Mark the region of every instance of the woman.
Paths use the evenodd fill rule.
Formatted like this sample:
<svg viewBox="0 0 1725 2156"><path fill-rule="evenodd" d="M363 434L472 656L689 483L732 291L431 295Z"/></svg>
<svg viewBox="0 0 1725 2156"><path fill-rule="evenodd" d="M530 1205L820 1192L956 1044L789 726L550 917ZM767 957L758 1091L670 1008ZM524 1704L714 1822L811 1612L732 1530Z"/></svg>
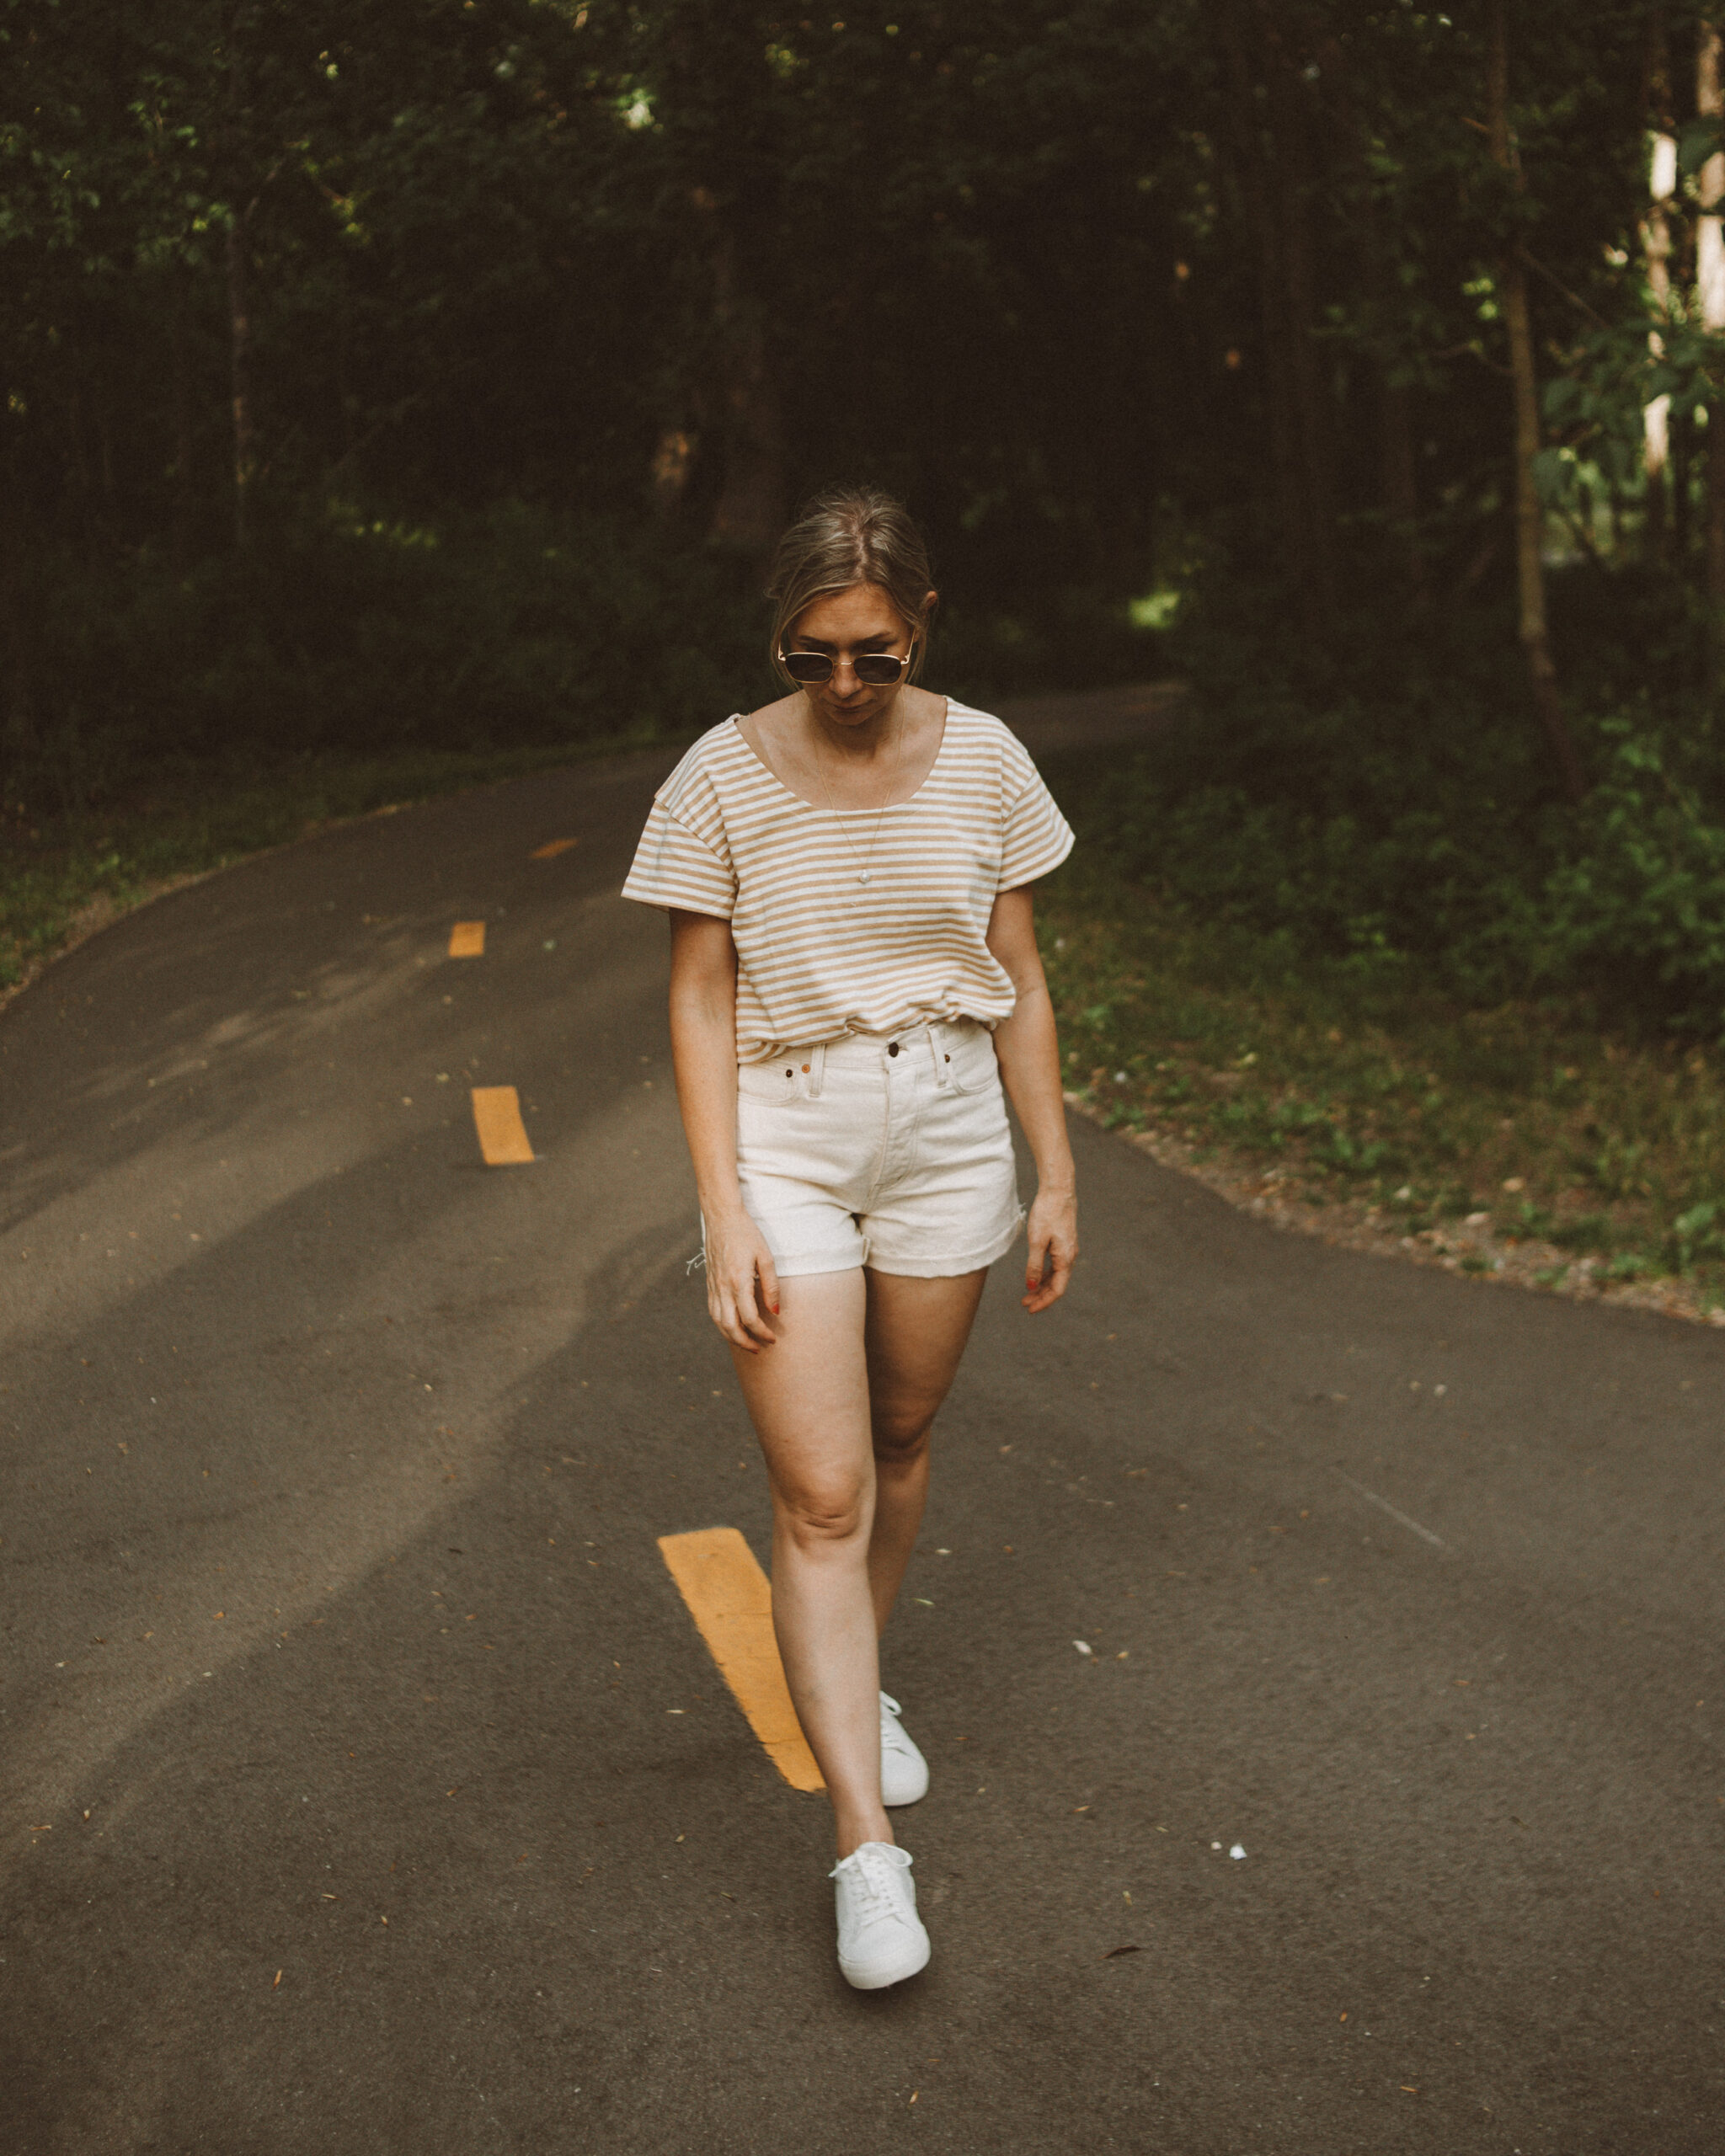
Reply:
<svg viewBox="0 0 1725 2156"><path fill-rule="evenodd" d="M936 598L921 536L899 504L862 490L833 492L814 501L781 542L771 581L773 661L790 694L702 737L659 792L624 894L670 910L670 1022L679 1097L700 1196L710 1315L729 1343L769 1472L774 1509L772 1615L790 1693L834 1806L840 1969L854 1987L879 1988L916 1973L930 1955L908 1867L884 1808L924 1795L927 1767L879 1682L878 1646L917 1534L928 1484L930 1426L957 1370L991 1263L1008 1249L1022 1221L1001 1080L1037 1163L1023 1307L1043 1311L1063 1294L1076 1252L1074 1169L1066 1137L1052 1011L1034 940L1029 883L1065 857L1073 839L1024 750L997 720L915 686Z"/></svg>

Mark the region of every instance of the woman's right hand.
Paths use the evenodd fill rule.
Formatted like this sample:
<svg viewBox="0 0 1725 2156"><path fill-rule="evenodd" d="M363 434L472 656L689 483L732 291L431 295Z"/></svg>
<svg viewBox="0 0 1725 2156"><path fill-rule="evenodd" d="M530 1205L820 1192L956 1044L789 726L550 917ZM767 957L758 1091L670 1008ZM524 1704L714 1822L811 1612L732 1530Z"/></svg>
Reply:
<svg viewBox="0 0 1725 2156"><path fill-rule="evenodd" d="M709 1312L717 1327L734 1348L753 1354L774 1343L776 1338L768 1320L778 1316L780 1292L772 1254L755 1221L743 1210L717 1223L708 1219L705 1225L706 1276Z"/></svg>

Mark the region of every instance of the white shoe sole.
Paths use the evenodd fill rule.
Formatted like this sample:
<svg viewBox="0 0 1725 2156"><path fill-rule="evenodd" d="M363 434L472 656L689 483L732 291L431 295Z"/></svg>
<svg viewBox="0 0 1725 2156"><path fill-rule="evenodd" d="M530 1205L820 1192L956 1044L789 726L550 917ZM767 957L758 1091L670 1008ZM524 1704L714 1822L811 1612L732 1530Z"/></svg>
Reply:
<svg viewBox="0 0 1725 2156"><path fill-rule="evenodd" d="M846 1965L841 1959L839 1964L841 1974L852 1988L865 1990L888 1988L920 1972L928 1963L932 1948L926 1931L919 1945L911 1947L899 1963L864 1968Z"/></svg>

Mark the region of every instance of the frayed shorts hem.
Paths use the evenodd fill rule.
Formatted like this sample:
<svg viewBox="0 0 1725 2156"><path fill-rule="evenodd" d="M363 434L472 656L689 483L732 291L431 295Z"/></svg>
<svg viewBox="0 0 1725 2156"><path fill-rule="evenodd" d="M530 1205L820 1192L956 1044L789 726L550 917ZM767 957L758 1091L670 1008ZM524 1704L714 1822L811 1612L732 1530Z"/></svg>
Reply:
<svg viewBox="0 0 1725 2156"><path fill-rule="evenodd" d="M930 1278L958 1277L991 1267L1011 1248L1023 1225L1025 1216L1021 1210L1010 1225L987 1244L973 1251L954 1254L900 1255L880 1251L859 1233L853 1246L842 1249L774 1255L775 1271L781 1280L863 1268L895 1277Z"/></svg>

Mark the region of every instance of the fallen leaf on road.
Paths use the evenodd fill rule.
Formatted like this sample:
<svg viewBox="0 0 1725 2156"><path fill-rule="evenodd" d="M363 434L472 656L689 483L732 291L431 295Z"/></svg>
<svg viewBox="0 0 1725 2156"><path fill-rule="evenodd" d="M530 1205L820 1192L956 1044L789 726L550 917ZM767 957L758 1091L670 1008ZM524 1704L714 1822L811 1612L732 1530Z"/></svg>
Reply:
<svg viewBox="0 0 1725 2156"><path fill-rule="evenodd" d="M1075 1640L1071 1642L1076 1651L1087 1658L1092 1657L1093 1650L1088 1643L1081 1640Z"/></svg>
<svg viewBox="0 0 1725 2156"><path fill-rule="evenodd" d="M272 1990L279 1987L282 1979L283 1971L279 1969L275 1973L272 1986Z"/></svg>
<svg viewBox="0 0 1725 2156"><path fill-rule="evenodd" d="M1402 2093L1416 2094L1420 2093L1417 2088L1408 2084L1400 2084Z"/></svg>
<svg viewBox="0 0 1725 2156"><path fill-rule="evenodd" d="M1100 1958L1109 1959L1137 1953L1143 1951L1138 1945L1125 1945L1108 1951Z"/></svg>

